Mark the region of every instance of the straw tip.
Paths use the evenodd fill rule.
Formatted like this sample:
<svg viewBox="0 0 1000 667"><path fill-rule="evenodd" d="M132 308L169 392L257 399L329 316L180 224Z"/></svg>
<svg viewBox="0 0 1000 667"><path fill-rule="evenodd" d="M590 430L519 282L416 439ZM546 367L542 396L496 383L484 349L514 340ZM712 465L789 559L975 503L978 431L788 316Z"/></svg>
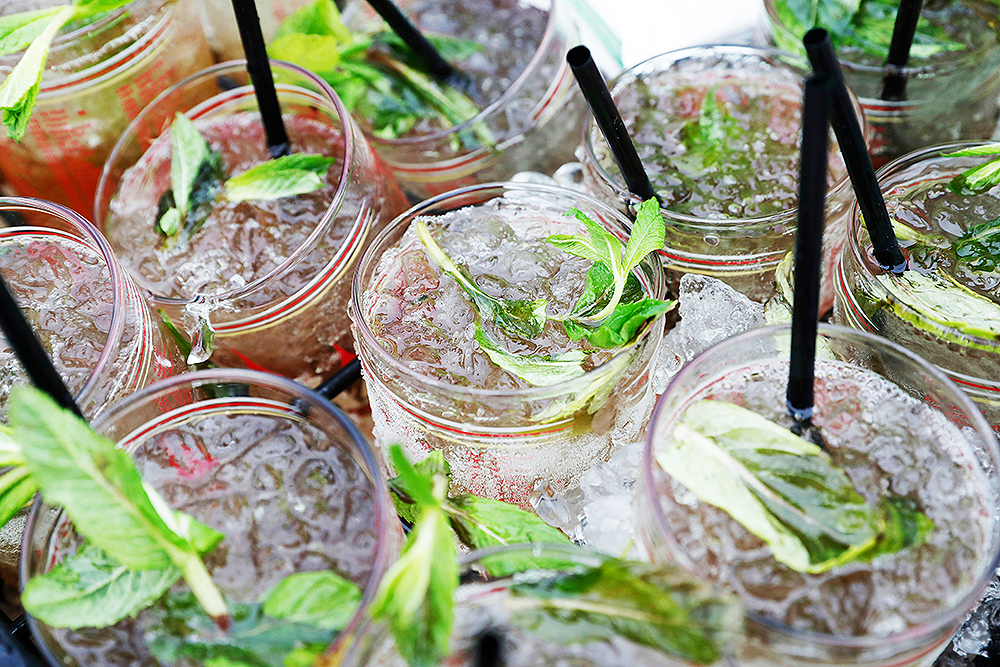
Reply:
<svg viewBox="0 0 1000 667"><path fill-rule="evenodd" d="M826 29L819 27L814 27L805 33L803 37L803 43L806 47L818 45L829 39L829 34Z"/></svg>
<svg viewBox="0 0 1000 667"><path fill-rule="evenodd" d="M585 67L592 61L592 56L589 48L583 45L577 45L569 50L566 56L566 60L570 67L574 69Z"/></svg>

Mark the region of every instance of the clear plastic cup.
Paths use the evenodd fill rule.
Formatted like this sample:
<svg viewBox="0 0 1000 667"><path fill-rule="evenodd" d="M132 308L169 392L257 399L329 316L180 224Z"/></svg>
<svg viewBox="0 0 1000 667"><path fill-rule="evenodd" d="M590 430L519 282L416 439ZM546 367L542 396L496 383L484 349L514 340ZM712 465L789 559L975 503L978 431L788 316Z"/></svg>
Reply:
<svg viewBox="0 0 1000 667"><path fill-rule="evenodd" d="M295 151L297 142L336 160L327 175L330 183L315 193L270 202L227 205L216 199L212 207L226 223L206 224L187 239L168 243L154 229L158 200L170 186L170 136L166 131L177 112L183 112L203 130L211 129L218 148L243 169L267 159L256 99L243 61L220 64L193 75L162 93L137 117L119 141L105 166L94 207L96 222L137 282L152 293L154 303L193 343L193 362L208 357L221 366L244 366L309 381L340 368L353 346L347 319L350 280L357 262L373 235L408 204L389 172L384 168L333 91L312 73L290 64L272 61L279 99ZM214 331L214 348L203 333L207 327Z"/></svg>
<svg viewBox="0 0 1000 667"><path fill-rule="evenodd" d="M0 270L16 299L85 415L92 418L121 398L159 379L185 371L186 366L172 337L167 334L143 293L120 264L103 236L85 218L57 204L32 198L0 197L0 212L19 213L39 222L43 227L23 226L0 228ZM13 385L30 383L13 350L4 341L0 353L4 368L0 391L0 410L5 416L7 395Z"/></svg>
<svg viewBox="0 0 1000 667"><path fill-rule="evenodd" d="M545 233L580 233L582 227L564 213L575 206L623 240L630 226L622 214L583 194L570 190L530 184L506 183L475 186L430 199L397 218L372 244L359 265L354 284L351 313L374 422L374 439L380 448L399 442L411 460L422 459L432 450L440 450L451 465L453 489L527 506L532 490L548 484L557 489L569 488L587 469L610 456L621 446L638 440L645 428L655 398L649 381L664 329L664 316L648 322L638 331L636 340L578 378L547 386L516 386L494 377L467 386L423 362L434 355L479 354L467 328L440 341L427 339L425 328L415 325L412 333L385 335L384 322L414 322L412 313L405 317L376 305L386 288L417 278L410 306L423 308L420 278L431 265L407 264L398 275L382 264L385 257L396 258L401 240L415 219L442 216L452 212L487 217L497 208L531 221L544 219ZM662 269L649 257L634 272L651 298L664 298ZM468 300L456 293L454 302L446 301L439 307L456 318L472 312ZM473 236L474 223L462 228L470 243L482 243ZM588 400L588 391L599 385L605 388L594 401ZM420 248L410 236L404 249ZM435 288L447 300L450 292ZM492 363L483 356L481 369ZM409 349L406 355L399 349L404 342ZM529 253L528 262L539 261Z"/></svg>
<svg viewBox="0 0 1000 667"><path fill-rule="evenodd" d="M474 551L459 556L459 570L462 583L455 594L455 620L450 641L451 651L439 664L454 667L476 667L483 664L479 646L485 644L502 657L498 663L510 667L531 667L539 665L571 665L578 667L691 667L694 663L667 651L636 642L628 632L609 627L599 632L588 631L589 617L586 611L546 609L517 593L517 584L533 583L586 572L609 560L604 555L568 545L516 544ZM729 650L739 632L739 604L670 566L647 566L645 570L646 580L662 586L683 585L682 598L702 600L703 604L696 614L702 624L714 624L709 634L722 656ZM368 620L338 666L404 667L407 663L396 651L392 635L384 623ZM524 571L513 574L491 574L491 558L516 558L525 564ZM573 628L574 615L578 616L579 628ZM548 614L560 620L554 622L547 619ZM721 655L717 664L727 664Z"/></svg>
<svg viewBox="0 0 1000 667"><path fill-rule="evenodd" d="M885 34L885 54L876 57L858 49L838 48L838 56L846 83L858 97L872 130L870 152L876 167L919 148L964 139L988 139L996 132L1000 109L1000 37L996 32L996 10L981 2L981 9L974 10L971 2L925 2L920 15L961 44L964 48L921 57L916 48L912 51L908 66L900 70L906 81L906 100L899 101L881 100L890 33ZM802 54L802 34L796 34L786 24L774 0L764 0L770 36L779 47ZM988 12L993 12L991 24Z"/></svg>
<svg viewBox="0 0 1000 667"><path fill-rule="evenodd" d="M688 48L659 55L632 67L612 82L611 92L655 189L663 199L661 211L667 224L665 244L661 257L674 290L683 273L697 273L720 279L755 301L764 302L776 293L774 271L794 246L797 212L803 78L807 75L788 53L753 47L720 45ZM830 310L833 298L832 275L846 236L849 210L854 196L836 141L831 132L820 313ZM584 185L592 195L633 215L640 199L629 192L605 140L590 115L587 121L583 147ZM739 138L724 139L714 163L706 157L697 164L685 142L701 117L705 98L713 90L717 106L738 123ZM693 142L708 145L708 137Z"/></svg>
<svg viewBox="0 0 1000 667"><path fill-rule="evenodd" d="M520 171L535 171L550 174L563 163L573 160L573 145L582 125L585 106L564 56L579 41L575 16L566 0L527 0L444 2L433 0L401 0L395 4L422 30L475 41L485 48L464 62L464 70L478 84L485 99L476 101L483 110L473 118L456 126L427 128L396 139L378 137L367 129L365 119L358 119L377 152L395 174L400 184L414 202L472 184L507 180ZM345 11L345 22L351 30L365 29L380 20L365 2L355 1ZM528 29L538 23L544 19L544 30ZM524 54L532 54L526 64L513 65L523 60ZM493 71L505 65L510 71ZM499 82L509 82L496 91Z"/></svg>
<svg viewBox="0 0 1000 667"><path fill-rule="evenodd" d="M969 316L946 299L936 303L933 310L925 303L898 290L890 290L882 280L884 273L873 259L870 240L859 209L854 206L849 240L838 268L834 322L885 337L907 348L938 367L973 399L996 429L1000 429L1000 344L989 331L971 332L963 325ZM982 194L964 195L951 192L947 186L950 180L964 171L989 160L991 156L946 158L942 155L980 144L968 142L928 148L910 154L883 167L878 173L878 180L910 265L926 272L928 261L937 263L933 256L913 257L914 243L907 240L908 230L935 233L940 237L943 262L954 264L955 258L951 257L956 239L972 226L1000 217L1000 188L995 187ZM952 267L943 269L943 273L955 275L959 282L996 300L998 293L993 272L969 273L964 278Z"/></svg>
<svg viewBox="0 0 1000 667"><path fill-rule="evenodd" d="M789 326L767 327L735 336L709 349L681 370L660 400L647 438L637 510L642 541L654 561L673 561L710 581L741 593L747 612L747 639L738 656L739 664L801 665L930 666L981 597L996 569L1000 555L1000 486L996 472L1000 457L992 431L972 402L935 367L890 341L843 327L820 324L818 340L815 426L819 427L833 463L846 472L856 490L871 503L889 493L908 499L935 524L923 543L864 562L855 560L818 574L800 573L778 562L767 545L720 509L702 501L660 467L657 458L690 405L703 399L732 401L779 423L791 424L784 397L788 374Z"/></svg>
<svg viewBox="0 0 1000 667"><path fill-rule="evenodd" d="M50 50L36 105L24 137L18 143L8 139L5 132L0 132L0 146L5 155L0 165L3 178L15 194L50 199L89 216L104 162L129 122L163 89L213 62L192 0L136 0L90 23L58 37ZM18 54L0 57L0 74L5 75L22 55ZM21 11L18 2L32 9L40 4L17 0L4 11Z"/></svg>
<svg viewBox="0 0 1000 667"><path fill-rule="evenodd" d="M167 502L227 536L206 561L209 572L229 604L253 602L291 573L330 569L358 585L363 594L357 611L343 630L330 636L331 644L343 643L356 630L384 572L399 554L403 536L375 455L357 429L337 408L312 392L284 378L254 371L217 369L178 376L153 385L116 404L93 423L95 429L132 454L145 481L155 487ZM33 635L47 661L54 666L95 667L109 665L158 664L151 656L145 641L158 630L155 605L109 628L72 630L52 628L31 617ZM49 570L80 545L80 539L64 512L37 500L30 513L22 551L21 585ZM179 582L173 592L187 588Z"/></svg>

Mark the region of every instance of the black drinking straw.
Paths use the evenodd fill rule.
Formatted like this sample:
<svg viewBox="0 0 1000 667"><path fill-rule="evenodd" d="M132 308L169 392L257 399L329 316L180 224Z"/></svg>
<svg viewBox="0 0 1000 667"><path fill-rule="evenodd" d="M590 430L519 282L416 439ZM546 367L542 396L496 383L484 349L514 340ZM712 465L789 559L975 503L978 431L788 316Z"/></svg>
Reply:
<svg viewBox="0 0 1000 667"><path fill-rule="evenodd" d="M35 386L49 394L61 407L71 410L81 419L85 419L76 402L18 306L5 280L0 275L0 328Z"/></svg>
<svg viewBox="0 0 1000 667"><path fill-rule="evenodd" d="M595 119L610 148L612 155L624 178L629 191L644 201L653 198L657 198L655 193L605 81L592 57L588 48L579 44L567 53L566 59L572 70Z"/></svg>
<svg viewBox="0 0 1000 667"><path fill-rule="evenodd" d="M914 38L923 0L900 0L886 64L881 99L888 101L902 101L906 99L906 79L902 72L909 59L910 51Z"/></svg>
<svg viewBox="0 0 1000 667"><path fill-rule="evenodd" d="M436 49L391 0L368 0L369 5L375 10L408 47L412 51L424 62L428 70L438 81L447 82L453 81L458 73L448 62L443 59Z"/></svg>
<svg viewBox="0 0 1000 667"><path fill-rule="evenodd" d="M232 0L234 10L247 63L247 69L253 85L265 130L269 152L273 159L290 153L289 141L284 125L257 12L254 0Z"/></svg>
<svg viewBox="0 0 1000 667"><path fill-rule="evenodd" d="M899 274L906 270L906 263L898 244L863 136L830 39L826 29L814 28L807 32L803 39L807 54L814 71L831 77L832 93L830 118L873 246L874 256L882 269Z"/></svg>
<svg viewBox="0 0 1000 667"><path fill-rule="evenodd" d="M316 388L316 392L328 400L331 400L345 390L356 381L361 378L361 363L359 358L356 357L345 365Z"/></svg>
<svg viewBox="0 0 1000 667"><path fill-rule="evenodd" d="M824 226L829 117L832 93L831 78L825 74L816 74L805 81L800 169L798 223L795 260L794 293L792 312L790 368L786 397L789 413L801 428L810 425L814 404L814 370L819 300L823 232Z"/></svg>

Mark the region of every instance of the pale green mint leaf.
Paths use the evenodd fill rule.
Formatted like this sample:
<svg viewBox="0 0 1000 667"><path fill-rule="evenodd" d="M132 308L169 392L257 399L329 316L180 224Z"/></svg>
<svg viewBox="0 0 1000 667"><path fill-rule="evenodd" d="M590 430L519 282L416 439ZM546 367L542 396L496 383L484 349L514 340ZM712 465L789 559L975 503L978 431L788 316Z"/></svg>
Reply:
<svg viewBox="0 0 1000 667"><path fill-rule="evenodd" d="M199 522L189 515L171 508L155 488L143 480L142 485L150 501L157 513L169 529L193 547L198 554L203 555L211 552L224 539L225 535Z"/></svg>
<svg viewBox="0 0 1000 667"><path fill-rule="evenodd" d="M411 667L436 667L448 652L449 640L454 619L454 593L458 587L459 579L454 537L444 509L441 505L426 505L421 511L402 555L384 576L369 613L374 620L386 620L394 637L397 650Z"/></svg>
<svg viewBox="0 0 1000 667"><path fill-rule="evenodd" d="M322 177L336 160L321 155L297 153L273 159L258 165L226 181L223 194L226 199L233 202L249 200L272 200L312 192L324 186Z"/></svg>
<svg viewBox="0 0 1000 667"><path fill-rule="evenodd" d="M177 112L170 127L171 139L171 186L178 215L178 225L165 224L162 220L158 223L167 235L172 235L166 230L176 228L175 233L180 229L180 221L186 217L190 206L191 197L201 165L210 158L211 148L192 122L182 112Z"/></svg>
<svg viewBox="0 0 1000 667"><path fill-rule="evenodd" d="M505 502L466 494L449 499L446 506L453 528L461 541L470 548L475 549L514 544L570 544L569 539L560 531L548 525L535 514ZM547 569L573 566L566 561L528 557L514 553L488 557L483 561L492 576L504 576L541 567Z"/></svg>
<svg viewBox="0 0 1000 667"><path fill-rule="evenodd" d="M275 41L290 35L304 34L336 37L339 42L347 43L352 40L351 32L344 24L333 0L312 0L314 1L298 9L282 21L275 36ZM267 47L270 54L271 44Z"/></svg>
<svg viewBox="0 0 1000 667"><path fill-rule="evenodd" d="M477 313L484 319L495 324L508 333L525 338L536 338L543 330L546 320L546 301L542 299L532 301L526 300L511 300L494 297L484 292L465 271L460 269L436 241L423 220L418 219L413 222L420 239L429 257L440 267L442 271L456 281L471 301Z"/></svg>
<svg viewBox="0 0 1000 667"><path fill-rule="evenodd" d="M77 9L68 5L52 16L47 26L36 37L0 86L0 107L3 123L7 128L8 136L16 141L23 137L37 98L50 46L56 35L63 26L77 16Z"/></svg>
<svg viewBox="0 0 1000 667"><path fill-rule="evenodd" d="M5 470L0 477L0 528L14 517L26 504L32 500L38 489L27 468L21 464Z"/></svg>
<svg viewBox="0 0 1000 667"><path fill-rule="evenodd" d="M576 378L584 374L582 363L585 357L582 351L574 350L555 356L513 354L503 349L482 327L481 323L477 317L474 336L478 344L494 364L535 386L548 386Z"/></svg>
<svg viewBox="0 0 1000 667"><path fill-rule="evenodd" d="M87 544L76 554L69 557L46 574L32 578L24 590L21 600L26 610L49 626L76 629L82 627L107 627L126 617L134 615L154 602L182 575L176 567L140 571L130 570L95 546Z"/></svg>
<svg viewBox="0 0 1000 667"><path fill-rule="evenodd" d="M56 6L50 8L18 13L4 16L0 16L0 55L6 55L26 49L31 43L35 39L44 32L54 16L63 10L65 6Z"/></svg>
<svg viewBox="0 0 1000 667"><path fill-rule="evenodd" d="M993 350L996 345L981 345L968 339L966 335L992 341L1000 340L1000 305L962 285L950 276L934 273L926 274L911 270L899 275L888 273L880 274L876 277L889 294L889 306L896 315L919 329L933 328L929 335L964 346ZM957 335L948 331L955 330Z"/></svg>
<svg viewBox="0 0 1000 667"><path fill-rule="evenodd" d="M661 216L659 204L655 199L649 199L638 206L636 221L633 226L626 246L623 264L625 272L629 272L634 268L649 254L660 250L664 247L665 229L665 223Z"/></svg>
<svg viewBox="0 0 1000 667"><path fill-rule="evenodd" d="M168 529L145 493L142 482L128 454L115 448L114 443L94 433L87 424L71 413L58 407L46 394L30 387L15 387L11 393L9 416L15 438L23 447L27 466L47 501L64 507L80 531L106 552L115 554L126 565L135 569L164 568L172 564L170 549L184 549L185 541Z"/></svg>
<svg viewBox="0 0 1000 667"><path fill-rule="evenodd" d="M574 208L567 213L573 216L584 225L587 231L587 236L571 235L552 235L548 237L547 241L569 253L596 262L603 262L612 272L613 276L617 277L621 266L622 245L618 238L609 232L578 209Z"/></svg>
<svg viewBox="0 0 1000 667"><path fill-rule="evenodd" d="M415 522L420 509L424 505L430 504L437 505L447 499L450 486L450 467L439 450L432 451L422 460L412 465L406 458L402 449L397 443L389 446L390 459L400 474L388 480L388 485L393 494L393 498L400 516L411 522Z"/></svg>
<svg viewBox="0 0 1000 667"><path fill-rule="evenodd" d="M1000 142L996 143L992 143L966 148L942 155L942 157L982 156L985 155L1000 155Z"/></svg>
<svg viewBox="0 0 1000 667"><path fill-rule="evenodd" d="M775 559L798 571L821 572L871 553L887 529L882 508L871 507L855 489L843 470L833 465L827 453L781 426L740 406L720 401L701 400L689 407L670 438L655 455L658 463L670 476L685 486L702 501L720 508L769 545Z"/></svg>
<svg viewBox="0 0 1000 667"><path fill-rule="evenodd" d="M948 186L950 190L958 194L980 194L985 192L1000 183L1000 158L998 158L967 170L956 176L950 181Z"/></svg>
<svg viewBox="0 0 1000 667"><path fill-rule="evenodd" d="M724 644L731 644L740 631L743 613L735 595L723 596L676 567L608 559L597 567L582 567L545 577L534 576L510 587L513 624L552 641L567 645L626 640L662 652L663 664L673 663L667 656L679 657L688 663L707 665L718 661Z"/></svg>
<svg viewBox="0 0 1000 667"><path fill-rule="evenodd" d="M338 631L346 627L357 611L361 601L361 590L357 585L332 571L317 571L292 574L284 579L261 600L263 613L274 618L309 624L319 628Z"/></svg>
<svg viewBox="0 0 1000 667"><path fill-rule="evenodd" d="M267 46L268 55L272 58L288 61L314 72L324 77L333 76L341 60L337 49L341 46L341 41L336 37L328 35L306 34L294 33L278 37Z"/></svg>
<svg viewBox="0 0 1000 667"><path fill-rule="evenodd" d="M181 230L181 212L175 207L169 207L165 213L155 223L157 232L168 237L178 234Z"/></svg>

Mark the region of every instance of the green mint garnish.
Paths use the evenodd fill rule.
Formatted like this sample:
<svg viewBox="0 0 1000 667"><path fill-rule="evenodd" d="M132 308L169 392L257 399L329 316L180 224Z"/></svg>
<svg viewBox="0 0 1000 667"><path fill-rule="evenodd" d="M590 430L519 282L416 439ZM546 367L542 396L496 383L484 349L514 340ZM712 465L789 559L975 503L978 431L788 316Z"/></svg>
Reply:
<svg viewBox="0 0 1000 667"><path fill-rule="evenodd" d="M408 132L423 119L434 119L446 126L458 125L476 116L481 110L467 95L451 86L442 86L421 69L422 65L392 32L386 31L353 34L344 26L333 0L316 0L287 17L267 50L272 57L292 62L316 72L334 88L352 114L367 121L374 135L385 138L397 138ZM448 62L457 62L482 49L476 42L427 33L427 37ZM477 125L457 139L471 145L492 145L494 138L485 126Z"/></svg>
<svg viewBox="0 0 1000 667"><path fill-rule="evenodd" d="M181 577L181 571L173 566L162 569L131 570L95 546L87 543L78 554L71 556L44 575L33 578L22 593L22 604L32 615L50 626L77 629L81 627L104 627L113 625L124 618L134 615L154 602Z"/></svg>
<svg viewBox="0 0 1000 667"><path fill-rule="evenodd" d="M705 93L698 117L686 123L681 129L680 135L685 148L684 152L671 159L679 171L690 178L698 179L710 172L718 170L721 164L737 165L747 170L753 169L746 151L736 150L732 146L742 146L746 132L735 118L719 105L716 95L716 90L714 86Z"/></svg>
<svg viewBox="0 0 1000 667"><path fill-rule="evenodd" d="M490 296L481 289L468 274L456 265L435 240L423 220L417 219L414 223L417 233L429 256L443 271L457 282L469 298L478 314L486 321L494 324L512 335L527 338L537 337L542 331L546 320L546 301L542 299L532 301L526 300L509 300Z"/></svg>
<svg viewBox="0 0 1000 667"><path fill-rule="evenodd" d="M584 374L582 363L586 355L581 350L574 350L555 356L551 356L509 353L498 344L483 328L478 317L476 319L474 337L480 347L493 363L531 384L535 386L548 386L573 379Z"/></svg>
<svg viewBox="0 0 1000 667"><path fill-rule="evenodd" d="M588 236L564 235L552 235L546 240L569 253L602 264L610 272L612 291L610 296L597 313L575 313L579 324L599 324L613 313L621 301L631 272L649 254L662 249L664 242L665 226L655 198L642 202L637 211L637 219L623 251L620 240L576 208L570 211L586 228ZM588 283L593 278L588 275ZM588 307L594 304L586 303Z"/></svg>
<svg viewBox="0 0 1000 667"><path fill-rule="evenodd" d="M126 5L131 0L76 0L72 5L63 5L42 10L25 12L3 17L0 21L0 56L25 49L23 56L11 71L0 87L0 116L10 138L18 141L23 137L36 102L50 47L58 32L70 22L85 19Z"/></svg>
<svg viewBox="0 0 1000 667"><path fill-rule="evenodd" d="M483 558L483 564L492 577L506 577L527 571L532 574L510 586L511 599L503 604L511 613L511 622L537 637L567 645L620 638L704 665L718 659L720 643L735 631L741 616L735 596L721 598L679 569L606 558L599 566L587 567L565 557L502 553ZM399 505L416 523L405 558L413 551L407 566L408 581L401 570L393 580L384 579L378 595L382 607L373 617L390 619L398 649L412 667L438 665L442 657L448 654L450 629L454 611L454 598L434 595L428 589L418 594L413 589L427 585L433 588L434 567L439 566L448 573L441 582L453 597L458 575L444 560L455 560L454 540L446 541L441 522L447 521L465 546L478 549L507 544L570 544L565 535L544 523L538 516L504 502L467 495L448 497L449 467L438 450L416 465L409 464L396 444L389 451L400 475L388 482ZM428 526L432 524L439 530L440 551L431 549ZM412 610L409 624L392 624L393 619L404 617L406 608ZM417 551L421 539L427 539L428 545Z"/></svg>
<svg viewBox="0 0 1000 667"><path fill-rule="evenodd" d="M454 538L444 506L448 490L448 479L444 474L423 475L407 461L398 446L389 450L392 462L399 476L397 483L418 506L415 525L400 558L385 574L370 611L372 619L386 621L396 641L397 651L411 665L437 665L447 653L454 616L453 595L459 584L459 576L455 553Z"/></svg>
<svg viewBox="0 0 1000 667"><path fill-rule="evenodd" d="M224 201L272 200L313 192L323 187L322 177L336 160L321 155L296 153L263 162L227 180L221 154L210 146L187 117L178 111L171 126L171 188L164 193L159 202L155 225L157 232L169 239L183 232L189 236L198 230L211 212L211 205L220 195Z"/></svg>
<svg viewBox="0 0 1000 667"><path fill-rule="evenodd" d="M953 178L949 184L949 189L958 194L980 194L1000 184L1000 157L970 169ZM956 157L967 156L1000 155L1000 143L994 143L961 150L943 155L943 157Z"/></svg>
<svg viewBox="0 0 1000 667"><path fill-rule="evenodd" d="M741 612L736 598L716 595L707 584L697 582L677 568L613 559L608 559L598 565L515 584L511 588L514 623L550 640L562 643L610 641L620 637L696 664L713 664L720 656L719 645L728 639L740 622Z"/></svg>
<svg viewBox="0 0 1000 667"><path fill-rule="evenodd" d="M829 31L834 45L837 49L855 48L871 55L883 58L887 57L898 6L898 0L775 0L775 9L781 23L793 33L794 39L790 41L780 34L775 35L779 47L795 52L802 52L802 45L798 40L812 27L822 27ZM942 27L933 25L925 18L921 17L917 25L917 30L911 50L911 56L915 58L926 58L943 51L964 50L965 46L951 39Z"/></svg>
<svg viewBox="0 0 1000 667"><path fill-rule="evenodd" d="M38 489L27 467L21 447L11 436L11 429L4 425L0 425L0 470L4 471L0 475L0 526L4 525L28 503L32 500Z"/></svg>
<svg viewBox="0 0 1000 667"><path fill-rule="evenodd" d="M264 162L226 181L222 197L231 202L250 200L272 200L312 192L323 187L322 177L336 160L315 154L292 154Z"/></svg>
<svg viewBox="0 0 1000 667"><path fill-rule="evenodd" d="M904 499L886 499L878 506L872 506L857 492L844 471L834 465L825 451L770 420L740 406L720 401L702 400L689 407L675 428L671 440L655 454L660 467L704 502L720 508L767 544L775 559L798 571L817 573L854 560L867 560L921 543L933 524Z"/></svg>
<svg viewBox="0 0 1000 667"><path fill-rule="evenodd" d="M143 483L129 455L115 447L111 441L94 433L84 421L60 407L44 393L30 387L16 387L12 390L9 411L13 439L20 447L26 468L48 502L63 507L78 529L92 543L130 569L136 570L177 568L209 615L224 618L228 613L219 591L212 582L200 555L223 538L220 534L184 515L170 509L154 490Z"/></svg>
<svg viewBox="0 0 1000 667"><path fill-rule="evenodd" d="M955 242L953 249L956 257L964 265L975 271L995 271L1000 261L1000 217L991 221L987 221L971 227ZM998 173L1000 173L1000 161L997 161Z"/></svg>

